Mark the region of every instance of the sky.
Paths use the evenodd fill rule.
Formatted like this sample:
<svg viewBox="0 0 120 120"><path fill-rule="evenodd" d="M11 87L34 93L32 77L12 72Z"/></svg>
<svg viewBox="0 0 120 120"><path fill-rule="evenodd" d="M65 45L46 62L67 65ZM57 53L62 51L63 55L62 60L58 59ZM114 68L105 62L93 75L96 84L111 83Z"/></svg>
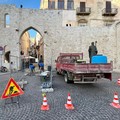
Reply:
<svg viewBox="0 0 120 120"><path fill-rule="evenodd" d="M37 31L33 30L35 29L32 29L28 30L28 31L30 35L30 38L35 38Z"/></svg>
<svg viewBox="0 0 120 120"><path fill-rule="evenodd" d="M23 8L28 8L39 9L40 7L40 0L0 0L0 4L12 4L16 5L16 7L20 8L20 5L23 5Z"/></svg>
<svg viewBox="0 0 120 120"><path fill-rule="evenodd" d="M20 4L21 6L22 4L23 8L34 9L40 9L40 0L0 0L0 4L13 4L18 8L20 8ZM27 31L30 33L30 37L33 38L36 36L36 31L31 29L32 30Z"/></svg>

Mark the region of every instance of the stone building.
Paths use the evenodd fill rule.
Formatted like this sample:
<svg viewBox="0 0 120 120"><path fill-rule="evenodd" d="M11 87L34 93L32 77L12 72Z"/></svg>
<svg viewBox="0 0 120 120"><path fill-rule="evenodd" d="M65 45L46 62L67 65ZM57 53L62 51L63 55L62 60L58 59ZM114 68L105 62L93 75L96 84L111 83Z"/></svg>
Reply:
<svg viewBox="0 0 120 120"><path fill-rule="evenodd" d="M36 35L36 40L37 46L38 46L40 47L36 50L37 52L37 54L38 58L37 56L39 62L40 56L41 55L42 55L44 59L44 45L43 38L38 32Z"/></svg>
<svg viewBox="0 0 120 120"><path fill-rule="evenodd" d="M11 54L17 55L19 56L20 51L19 46L15 44L20 41L20 37L23 33L31 28L36 30L42 37L44 42L44 62L46 67L51 64L51 56L54 64L54 61L60 53L65 52L83 52L84 56L84 60L89 61L88 52L88 48L91 42L95 42L98 49L98 54L102 54L108 56L108 62L113 61L113 65L114 69L120 69L120 41L120 3L116 4L116 0L107 1L105 0L82 0L78 1L76 0L67 2L66 0L61 2L57 2L53 2L52 4L50 0L44 10L44 6L39 10L33 9L29 9L17 8L11 5L4 5L0 6L0 32L0 36L1 46L8 45L11 52ZM10 15L10 22L9 27L5 27L5 14Z"/></svg>
<svg viewBox="0 0 120 120"><path fill-rule="evenodd" d="M30 42L30 36L28 31L27 31L24 33L23 34L20 39L20 48L23 52L24 50L24 55L27 56L29 56Z"/></svg>

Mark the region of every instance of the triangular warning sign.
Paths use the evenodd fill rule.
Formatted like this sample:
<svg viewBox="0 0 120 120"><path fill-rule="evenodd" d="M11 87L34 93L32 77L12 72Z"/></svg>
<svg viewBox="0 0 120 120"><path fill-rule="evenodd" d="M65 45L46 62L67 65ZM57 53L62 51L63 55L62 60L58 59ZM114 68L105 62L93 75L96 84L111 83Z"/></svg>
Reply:
<svg viewBox="0 0 120 120"><path fill-rule="evenodd" d="M6 86L6 87L1 97L3 99L9 98L17 96L24 94L23 90L22 90L18 84L17 84L13 78L10 78L10 79L7 85Z"/></svg>

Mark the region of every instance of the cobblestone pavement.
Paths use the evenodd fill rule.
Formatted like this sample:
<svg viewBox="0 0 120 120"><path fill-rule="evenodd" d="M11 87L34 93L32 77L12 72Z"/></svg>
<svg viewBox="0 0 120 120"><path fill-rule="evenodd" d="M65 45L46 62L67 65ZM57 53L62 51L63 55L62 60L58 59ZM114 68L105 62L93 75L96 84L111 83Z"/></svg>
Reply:
<svg viewBox="0 0 120 120"><path fill-rule="evenodd" d="M42 111L41 112L40 107L42 104L42 99L43 101L40 85L41 85L40 78L39 76L26 76L26 80L28 81L28 85L25 86L25 92L24 94L20 96L20 105L19 107L17 103L12 104L6 104L5 109L3 106L5 101L4 100L0 100L0 120L120 120L120 109L113 108L110 104L113 100L114 92L117 91L120 99L120 86L116 85L117 80L120 75L119 73L113 73L113 79L111 82L108 80L101 80L104 82L92 84L68 84L64 82L63 76L58 75L54 74L53 80L53 84L54 92L48 93L47 94L48 103L50 107L50 111ZM22 73L16 73L12 75L6 74L0 76L0 95L1 95L7 83L10 76L14 77L17 82L22 75ZM70 92L72 100L72 102L75 108L74 110L66 110L64 106L65 103L66 105L67 100L67 96L68 92Z"/></svg>

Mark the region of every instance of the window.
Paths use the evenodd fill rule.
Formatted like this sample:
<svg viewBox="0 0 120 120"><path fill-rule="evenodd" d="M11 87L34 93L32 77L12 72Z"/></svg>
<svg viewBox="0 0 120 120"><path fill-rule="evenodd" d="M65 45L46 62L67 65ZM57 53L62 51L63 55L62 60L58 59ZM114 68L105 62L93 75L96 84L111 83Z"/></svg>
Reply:
<svg viewBox="0 0 120 120"><path fill-rule="evenodd" d="M115 21L104 21L104 25L108 27L112 25Z"/></svg>
<svg viewBox="0 0 120 120"><path fill-rule="evenodd" d="M87 26L87 20L83 19L81 19L78 21L78 25L82 27Z"/></svg>
<svg viewBox="0 0 120 120"><path fill-rule="evenodd" d="M85 12L85 2L80 2L80 12Z"/></svg>
<svg viewBox="0 0 120 120"><path fill-rule="evenodd" d="M111 13L111 1L106 1L106 13Z"/></svg>
<svg viewBox="0 0 120 120"><path fill-rule="evenodd" d="M48 0L48 8L51 9L55 9L55 1L51 0Z"/></svg>
<svg viewBox="0 0 120 120"><path fill-rule="evenodd" d="M58 0L58 9L64 9L64 0Z"/></svg>
<svg viewBox="0 0 120 120"><path fill-rule="evenodd" d="M5 15L5 27L7 27L5 28L10 27L10 17L8 13L6 14Z"/></svg>
<svg viewBox="0 0 120 120"><path fill-rule="evenodd" d="M67 0L67 9L70 10L74 9L74 4L73 0Z"/></svg>

